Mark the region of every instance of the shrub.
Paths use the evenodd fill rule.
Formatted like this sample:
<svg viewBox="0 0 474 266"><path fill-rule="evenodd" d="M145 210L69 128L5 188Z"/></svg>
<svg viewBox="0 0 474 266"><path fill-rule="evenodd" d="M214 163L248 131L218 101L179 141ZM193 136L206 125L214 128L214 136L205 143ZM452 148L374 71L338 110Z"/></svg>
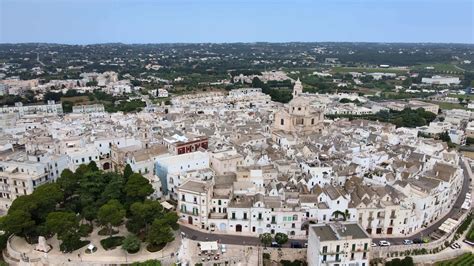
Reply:
<svg viewBox="0 0 474 266"><path fill-rule="evenodd" d="M263 255L263 259L265 259L269 260L271 256L269 253L263 253L262 257Z"/></svg>
<svg viewBox="0 0 474 266"><path fill-rule="evenodd" d="M129 235L123 240L122 249L126 250L127 252L132 254L138 252L140 249L141 242L139 238L138 240L138 237L134 235Z"/></svg>
<svg viewBox="0 0 474 266"><path fill-rule="evenodd" d="M122 245L123 241L124 241L125 237L121 236L114 236L101 240L100 242L102 246L105 250L108 250L116 248L118 246Z"/></svg>
<svg viewBox="0 0 474 266"><path fill-rule="evenodd" d="M159 251L165 247L166 245L166 243L164 243L160 245L150 245L152 244L147 245L146 250L147 248L147 251L151 252L155 252Z"/></svg>
<svg viewBox="0 0 474 266"><path fill-rule="evenodd" d="M107 227L106 227L102 228L102 229L98 231L98 235L105 236L106 236L110 235ZM112 235L117 234L118 232L117 230L113 230L112 228Z"/></svg>

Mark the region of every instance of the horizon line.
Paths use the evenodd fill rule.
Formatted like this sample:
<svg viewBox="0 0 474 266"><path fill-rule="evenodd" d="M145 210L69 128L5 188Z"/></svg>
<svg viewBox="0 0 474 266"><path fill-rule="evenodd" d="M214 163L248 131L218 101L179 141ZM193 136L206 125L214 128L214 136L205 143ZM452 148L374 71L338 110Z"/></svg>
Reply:
<svg viewBox="0 0 474 266"><path fill-rule="evenodd" d="M474 45L474 43L454 42L435 42L429 41L415 42L417 41L409 42L398 41L393 42L389 41L252 41L218 42L138 42L134 43L120 42L108 42L86 43L72 43L50 42L40 42L32 41L30 42L0 42L0 45L11 45L34 44L61 45L78 46L108 45L112 44L133 45L158 45L181 44L246 44L259 44L263 43L270 44L300 44L323 43L341 43L364 44L444 44L467 45Z"/></svg>

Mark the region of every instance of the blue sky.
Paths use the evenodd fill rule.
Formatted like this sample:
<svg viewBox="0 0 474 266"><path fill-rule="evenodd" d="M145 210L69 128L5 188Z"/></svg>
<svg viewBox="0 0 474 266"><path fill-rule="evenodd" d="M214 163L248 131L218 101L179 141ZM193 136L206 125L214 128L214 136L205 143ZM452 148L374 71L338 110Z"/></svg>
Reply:
<svg viewBox="0 0 474 266"><path fill-rule="evenodd" d="M353 41L376 42L437 42L474 43L474 0L321 0L286 0L150 0L0 0L0 43L10 42L48 42L74 44L83 44L112 42L135 43L204 42L251 42L260 41L277 42L300 41Z"/></svg>

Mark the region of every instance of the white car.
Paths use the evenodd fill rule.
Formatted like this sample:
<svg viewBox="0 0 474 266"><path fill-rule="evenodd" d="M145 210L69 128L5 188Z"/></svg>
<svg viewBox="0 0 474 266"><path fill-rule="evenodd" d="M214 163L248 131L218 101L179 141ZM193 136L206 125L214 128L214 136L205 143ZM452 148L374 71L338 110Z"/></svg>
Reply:
<svg viewBox="0 0 474 266"><path fill-rule="evenodd" d="M377 247L377 244L373 243L371 243L371 247Z"/></svg>
<svg viewBox="0 0 474 266"><path fill-rule="evenodd" d="M227 245L223 244L221 246L221 253L225 253L226 251L226 246Z"/></svg>
<svg viewBox="0 0 474 266"><path fill-rule="evenodd" d="M381 240L380 242L379 240L379 246L390 246L391 245L390 242L389 242L385 240Z"/></svg>
<svg viewBox="0 0 474 266"><path fill-rule="evenodd" d="M412 242L414 241L407 239L403 241L404 246L405 245L410 245L414 243Z"/></svg>

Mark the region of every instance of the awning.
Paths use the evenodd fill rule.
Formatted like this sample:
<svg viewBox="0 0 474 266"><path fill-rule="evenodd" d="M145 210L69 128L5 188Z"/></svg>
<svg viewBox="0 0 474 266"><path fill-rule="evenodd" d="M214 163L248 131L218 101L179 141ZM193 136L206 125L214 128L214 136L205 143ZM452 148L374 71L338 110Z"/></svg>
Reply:
<svg viewBox="0 0 474 266"><path fill-rule="evenodd" d="M174 208L174 206L166 201L162 201L164 202L161 202L161 204L163 207L164 208L167 210L173 210Z"/></svg>
<svg viewBox="0 0 474 266"><path fill-rule="evenodd" d="M448 233L452 232L459 222L451 218L448 218L438 229L444 232Z"/></svg>
<svg viewBox="0 0 474 266"><path fill-rule="evenodd" d="M217 241L213 241L209 242L200 242L200 247L201 251L211 251L218 250L218 245Z"/></svg>

